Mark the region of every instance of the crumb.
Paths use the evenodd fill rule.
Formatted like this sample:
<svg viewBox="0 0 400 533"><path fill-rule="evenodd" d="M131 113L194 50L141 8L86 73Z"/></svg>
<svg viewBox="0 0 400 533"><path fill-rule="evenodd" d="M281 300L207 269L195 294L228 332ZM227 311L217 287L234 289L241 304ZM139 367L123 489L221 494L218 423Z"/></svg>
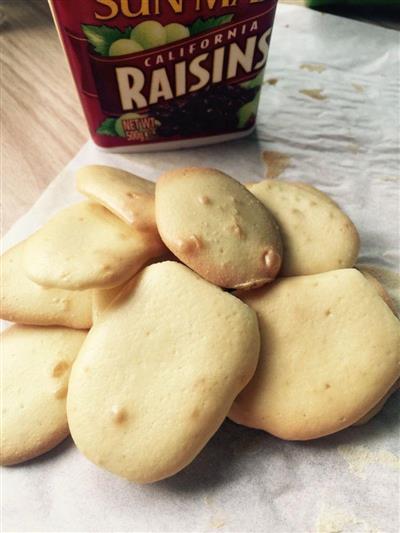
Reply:
<svg viewBox="0 0 400 533"><path fill-rule="evenodd" d="M264 83L264 84L268 84L272 86L274 86L278 83L279 79L277 78L271 78L267 79Z"/></svg>

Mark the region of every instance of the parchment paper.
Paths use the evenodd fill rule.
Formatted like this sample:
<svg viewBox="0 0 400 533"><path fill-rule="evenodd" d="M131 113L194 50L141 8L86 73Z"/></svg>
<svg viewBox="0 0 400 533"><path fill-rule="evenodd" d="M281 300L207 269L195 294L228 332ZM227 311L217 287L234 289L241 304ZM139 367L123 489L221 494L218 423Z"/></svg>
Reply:
<svg viewBox="0 0 400 533"><path fill-rule="evenodd" d="M278 440L260 431L251 430L226 422L193 464L173 478L148 487L131 484L95 467L80 454L69 439L48 455L21 466L2 468L2 531L131 531L162 532L220 531L285 533L354 531L396 533L399 529L399 394L395 394L376 418L366 426L348 429L332 436L312 442L292 443ZM260 180L266 171L262 153L268 150L269 173L290 180L304 180L317 186L328 193L343 206L359 228L362 240L361 261L393 269L399 267L399 68L399 33L394 31L290 6L279 6L256 135L240 142L179 152L133 155L111 155L100 152L89 142L55 180L28 214L19 220L4 239L5 248L27 236L61 207L80 199L73 189L73 173L76 168L86 163L106 163L124 168L154 180L162 170L178 165L213 165L244 181Z"/></svg>

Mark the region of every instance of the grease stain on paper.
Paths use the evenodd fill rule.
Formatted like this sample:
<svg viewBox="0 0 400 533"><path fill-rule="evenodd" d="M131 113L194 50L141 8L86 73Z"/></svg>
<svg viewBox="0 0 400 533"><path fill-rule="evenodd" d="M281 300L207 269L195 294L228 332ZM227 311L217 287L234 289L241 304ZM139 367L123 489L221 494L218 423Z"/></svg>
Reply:
<svg viewBox="0 0 400 533"><path fill-rule="evenodd" d="M389 182L396 182L400 181L400 175L396 176L394 175L392 176L381 176L378 178L380 181Z"/></svg>
<svg viewBox="0 0 400 533"><path fill-rule="evenodd" d="M365 89L366 88L362 85L356 83L352 83L353 89L354 87L355 92L360 93L358 94L364 93Z"/></svg>
<svg viewBox="0 0 400 533"><path fill-rule="evenodd" d="M263 159L267 166L267 170L266 179L276 179L289 167L290 163L290 157L283 153L276 151L264 151L262 155Z"/></svg>
<svg viewBox="0 0 400 533"><path fill-rule="evenodd" d="M223 528L226 524L225 523L225 519L220 515L219 510L214 507L214 503L212 498L209 496L205 496L204 498L204 502L209 509L213 512L210 516L209 527L210 528L214 530Z"/></svg>
<svg viewBox="0 0 400 533"><path fill-rule="evenodd" d="M313 99L322 101L327 99L328 98L326 95L322 94L323 90L324 89L303 89L298 91L304 95Z"/></svg>
<svg viewBox="0 0 400 533"><path fill-rule="evenodd" d="M359 533L379 533L379 530L369 524L364 520L356 517L352 514L345 510L331 507L324 505L320 515L317 520L315 528L315 533L339 533L353 531Z"/></svg>
<svg viewBox="0 0 400 533"><path fill-rule="evenodd" d="M365 446L359 445L356 446L352 445L338 445L338 453L344 458L348 465L351 473L362 479L366 479L366 473L365 471L367 466L375 464L388 467L396 470L400 470L400 458L397 456L386 450L373 451Z"/></svg>
<svg viewBox="0 0 400 533"><path fill-rule="evenodd" d="M301 63L300 69L309 71L310 72L314 72L321 73L325 71L326 70L326 66L322 64L304 63L302 65Z"/></svg>
<svg viewBox="0 0 400 533"><path fill-rule="evenodd" d="M351 153L356 154L360 152L360 145L356 143L350 143L348 146L350 152L353 152Z"/></svg>

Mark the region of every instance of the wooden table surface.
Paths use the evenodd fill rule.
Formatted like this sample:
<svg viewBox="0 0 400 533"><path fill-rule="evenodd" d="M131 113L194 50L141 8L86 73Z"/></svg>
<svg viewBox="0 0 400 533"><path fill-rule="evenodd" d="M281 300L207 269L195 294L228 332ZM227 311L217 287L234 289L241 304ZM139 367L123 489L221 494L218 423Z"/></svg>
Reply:
<svg viewBox="0 0 400 533"><path fill-rule="evenodd" d="M1 189L1 225L2 235L33 204L41 192L69 161L89 137L88 132L68 67L58 39L46 0L2 0L0 5L1 95ZM280 0L286 3L302 5L304 0Z"/></svg>

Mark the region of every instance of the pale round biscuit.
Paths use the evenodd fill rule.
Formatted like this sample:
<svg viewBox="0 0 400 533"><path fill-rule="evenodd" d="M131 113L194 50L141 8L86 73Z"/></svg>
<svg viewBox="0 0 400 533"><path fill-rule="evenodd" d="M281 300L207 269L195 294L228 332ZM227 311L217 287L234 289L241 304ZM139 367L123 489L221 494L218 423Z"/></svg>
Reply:
<svg viewBox="0 0 400 533"><path fill-rule="evenodd" d="M328 197L320 191L306 184L292 183L275 180L265 180L247 188L270 210L278 223L281 232L283 243L283 263L280 276L293 276L320 273L342 268L353 267L357 259L360 245L358 233L354 225L347 215Z"/></svg>
<svg viewBox="0 0 400 533"><path fill-rule="evenodd" d="M72 291L54 288L45 288L31 281L26 275L22 265L24 241L5 252L1 258L1 295L0 318L6 320L23 324L43 326L58 325L78 329L89 329L92 324L92 291Z"/></svg>
<svg viewBox="0 0 400 533"><path fill-rule="evenodd" d="M155 183L139 177L121 169L100 165L91 165L80 168L77 172L76 177L77 189L92 200L101 204L127 223L142 231L149 231L157 234L157 228L155 218Z"/></svg>
<svg viewBox="0 0 400 533"><path fill-rule="evenodd" d="M72 436L77 446L91 461L116 474L138 483L149 483L171 476L191 462L221 425L236 396L249 381L257 365L259 346L259 334L256 314L238 299L207 282L183 265L172 262L163 262L146 267L108 308L99 322L93 326L72 370L67 403L68 419Z"/></svg>
<svg viewBox="0 0 400 533"><path fill-rule="evenodd" d="M101 205L87 202L83 202L71 206L59 212L27 241L24 248L23 266L28 276L35 282L46 287L56 287L73 290L81 290L91 288L110 288L120 285L132 277L147 261L164 253L165 248L159 238L130 227Z"/></svg>
<svg viewBox="0 0 400 533"><path fill-rule="evenodd" d="M262 429L278 437L289 440L304 440L313 439L336 432L357 422L381 400L400 376L400 325L397 319L370 283L356 269L344 269L310 276L283 278L264 288L248 293L243 291L236 294L255 310L258 316L261 336L261 348L259 365L253 379L237 398L229 415L231 419L241 424Z"/></svg>
<svg viewBox="0 0 400 533"><path fill-rule="evenodd" d="M359 420L353 426L359 426L364 425L377 415L383 408L387 401L391 396L395 392L399 389L400 383L398 380L392 387L388 393L378 402L378 404Z"/></svg>
<svg viewBox="0 0 400 533"><path fill-rule="evenodd" d="M184 263L208 281L225 288L251 288L263 285L275 278L281 266L282 252L281 240L277 226L273 218L260 202L241 184L229 176L217 170L202 168L185 168L168 172L161 176L156 186L156 220L161 237L169 249Z"/></svg>
<svg viewBox="0 0 400 533"><path fill-rule="evenodd" d="M66 399L70 369L87 334L85 331L56 327L40 327L15 325L1 334L2 354L2 397L1 442L0 463L4 465L16 464L36 457L50 450L67 437L69 433L66 412Z"/></svg>

